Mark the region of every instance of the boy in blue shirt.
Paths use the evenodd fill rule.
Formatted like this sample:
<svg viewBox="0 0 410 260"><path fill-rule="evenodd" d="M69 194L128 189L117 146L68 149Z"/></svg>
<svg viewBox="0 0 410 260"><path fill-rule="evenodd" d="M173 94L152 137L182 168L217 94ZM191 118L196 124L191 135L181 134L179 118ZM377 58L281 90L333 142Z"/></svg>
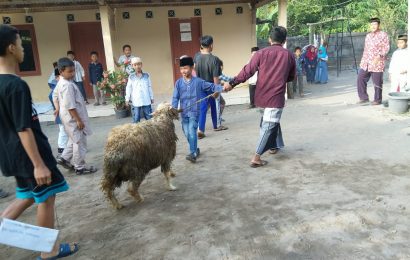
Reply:
<svg viewBox="0 0 410 260"><path fill-rule="evenodd" d="M222 92L224 88L220 85L217 85L192 76L192 72L194 64L193 59L187 56L182 56L180 59L180 71L183 76L176 81L172 101L172 107L177 109L179 103L180 110L182 110L181 122L183 131L188 141L190 153L185 158L194 164L201 151L197 146L197 135L198 123L200 108L200 98L206 96L205 92Z"/></svg>
<svg viewBox="0 0 410 260"><path fill-rule="evenodd" d="M106 105L105 99L105 95L103 91L98 89L97 84L98 82L102 80L103 76L103 68L102 64L98 61L98 52L94 51L93 50L90 54L91 58L91 62L88 67L89 71L90 86L92 87L95 100L94 106L102 105Z"/></svg>
<svg viewBox="0 0 410 260"><path fill-rule="evenodd" d="M304 96L303 87L303 58L301 57L302 51L300 47L296 47L294 52L295 56L296 66L296 76L292 83L293 91L294 94L296 94L298 88L299 94L299 96L302 97Z"/></svg>

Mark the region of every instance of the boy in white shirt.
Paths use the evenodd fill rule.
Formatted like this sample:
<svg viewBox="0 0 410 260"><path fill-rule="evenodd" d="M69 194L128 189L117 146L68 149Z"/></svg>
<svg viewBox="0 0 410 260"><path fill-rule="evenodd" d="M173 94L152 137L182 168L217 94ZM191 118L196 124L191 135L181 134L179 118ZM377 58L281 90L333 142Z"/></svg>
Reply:
<svg viewBox="0 0 410 260"><path fill-rule="evenodd" d="M142 71L142 59L138 57L131 58L131 63L132 67L135 71L135 73L130 74L127 84L126 89L126 93L125 97L126 105L129 106L130 99L132 104L133 118L133 122L136 123L140 122L141 116L142 111L145 119L148 120L153 117L151 115L152 111L151 104L153 104L154 100L151 80L149 74Z"/></svg>
<svg viewBox="0 0 410 260"><path fill-rule="evenodd" d="M398 37L397 44L398 48L393 54L389 68L389 76L391 83L391 87L390 92L403 92L410 91L410 86L407 85L407 64L410 58L407 47L407 35L399 35Z"/></svg>
<svg viewBox="0 0 410 260"><path fill-rule="evenodd" d="M67 169L74 169L77 175L82 175L96 172L98 170L93 166L86 166L85 159L87 148L87 137L92 134L85 102L81 93L78 87L73 81L75 74L75 65L73 61L67 58L62 58L58 60L58 65L60 73L60 78L53 92L53 100L56 110L54 111L55 116L59 115L64 126L64 128L69 137L68 142L61 156L57 159L57 163Z"/></svg>

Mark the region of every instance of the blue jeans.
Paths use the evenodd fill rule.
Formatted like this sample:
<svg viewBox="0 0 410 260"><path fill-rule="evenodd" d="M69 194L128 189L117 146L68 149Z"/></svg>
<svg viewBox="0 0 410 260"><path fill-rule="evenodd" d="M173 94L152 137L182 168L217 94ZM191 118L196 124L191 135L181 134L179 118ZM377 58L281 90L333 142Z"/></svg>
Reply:
<svg viewBox="0 0 410 260"><path fill-rule="evenodd" d="M144 116L145 119L148 120L152 118L152 114L151 116L152 110L151 105L147 105L149 106L144 106L138 107L134 106L132 107L133 117L133 122L136 123L140 122L141 116L141 111L143 112Z"/></svg>
<svg viewBox="0 0 410 260"><path fill-rule="evenodd" d="M216 101L213 97L209 97L208 99L202 101L200 105L199 124L199 129L203 134L205 131L206 119L207 117L208 105L210 105L211 111L211 116L213 124L213 128L216 129L218 126L217 106Z"/></svg>
<svg viewBox="0 0 410 260"><path fill-rule="evenodd" d="M190 154L192 154L196 157L197 147L197 133L198 123L198 119L194 117L183 117L181 121L183 131L188 141L189 145Z"/></svg>

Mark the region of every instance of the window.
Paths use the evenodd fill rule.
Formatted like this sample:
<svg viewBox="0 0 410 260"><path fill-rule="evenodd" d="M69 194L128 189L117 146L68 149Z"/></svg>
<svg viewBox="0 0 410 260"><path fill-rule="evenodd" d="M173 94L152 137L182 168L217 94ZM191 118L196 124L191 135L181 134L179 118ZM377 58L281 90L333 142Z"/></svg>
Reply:
<svg viewBox="0 0 410 260"><path fill-rule="evenodd" d="M20 31L20 36L22 40L22 45L24 49L24 59L23 63L19 64L17 72L18 76L34 76L41 75L40 63L39 58L36 38L34 26L35 25L29 24L25 25L13 25Z"/></svg>

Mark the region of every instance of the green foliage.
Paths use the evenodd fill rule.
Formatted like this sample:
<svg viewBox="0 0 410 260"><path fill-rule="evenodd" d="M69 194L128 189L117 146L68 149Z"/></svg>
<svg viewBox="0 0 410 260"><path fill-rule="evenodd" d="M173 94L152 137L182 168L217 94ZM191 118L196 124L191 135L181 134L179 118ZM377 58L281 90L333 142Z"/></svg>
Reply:
<svg viewBox="0 0 410 260"><path fill-rule="evenodd" d="M379 17L382 22L382 27L390 36L393 40L399 32L406 31L407 25L407 1L403 0L303 0L288 0L288 31L290 36L309 35L309 28L306 23L312 23L330 20L334 17L350 17L349 22L351 30L355 32L366 32L369 27L369 18L374 17ZM262 20L269 19L272 23L257 26L257 37L264 40L268 37L270 28L277 25L278 15L278 8L277 0L273 2L262 7L257 10L257 17ZM337 31L341 31L342 22L336 23L327 23L316 26L316 32L329 34L331 27L333 32ZM344 31L346 31L347 22L343 22Z"/></svg>

